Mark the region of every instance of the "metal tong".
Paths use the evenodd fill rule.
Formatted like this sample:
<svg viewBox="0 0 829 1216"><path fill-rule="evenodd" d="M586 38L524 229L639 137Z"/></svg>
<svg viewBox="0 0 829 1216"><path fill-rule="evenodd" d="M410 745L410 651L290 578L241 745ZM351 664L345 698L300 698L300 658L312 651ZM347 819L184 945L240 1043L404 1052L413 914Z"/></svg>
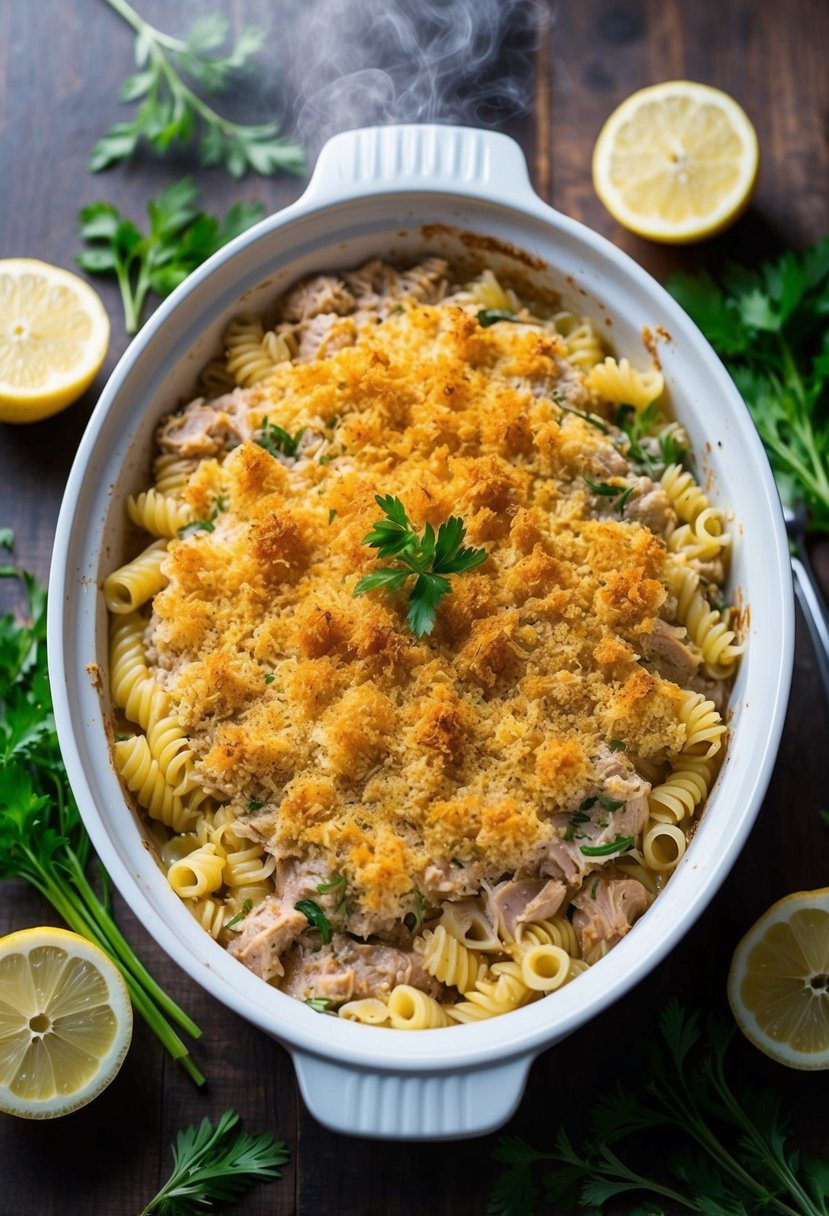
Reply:
<svg viewBox="0 0 829 1216"><path fill-rule="evenodd" d="M787 533L792 546L791 560L795 594L802 611L813 644L818 668L826 696L829 701L829 612L809 558L806 543L807 513L805 507L791 508L785 506L784 511Z"/></svg>

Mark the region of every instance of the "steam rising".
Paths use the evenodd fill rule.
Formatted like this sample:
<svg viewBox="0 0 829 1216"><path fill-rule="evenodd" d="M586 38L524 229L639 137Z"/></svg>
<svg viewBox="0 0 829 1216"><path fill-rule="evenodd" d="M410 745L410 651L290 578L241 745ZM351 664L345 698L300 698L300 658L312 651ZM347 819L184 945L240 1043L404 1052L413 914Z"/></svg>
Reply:
<svg viewBox="0 0 829 1216"><path fill-rule="evenodd" d="M334 133L355 127L396 122L449 122L491 126L518 116L531 106L533 85L533 52L548 11L540 0L304 0L291 33L290 62L283 71L283 87L295 98L296 134L311 156Z"/></svg>

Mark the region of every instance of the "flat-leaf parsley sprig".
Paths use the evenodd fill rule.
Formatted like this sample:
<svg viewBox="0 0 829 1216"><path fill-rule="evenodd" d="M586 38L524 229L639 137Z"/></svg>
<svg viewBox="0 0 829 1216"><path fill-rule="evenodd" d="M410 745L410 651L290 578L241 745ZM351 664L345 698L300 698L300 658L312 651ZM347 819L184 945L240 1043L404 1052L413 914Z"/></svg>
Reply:
<svg viewBox="0 0 829 1216"><path fill-rule="evenodd" d="M89 167L94 172L131 158L141 143L147 143L162 156L173 141L186 146L198 132L200 161L206 165L221 164L237 179L251 169L264 176L279 171L301 174L306 166L303 150L291 140L276 138L279 126L274 122L251 125L237 124L221 116L189 87L180 72L199 84L209 94L225 88L232 76L245 68L250 57L261 49L266 37L263 29L243 27L233 47L225 54L215 54L228 35L228 21L221 13L201 14L184 40L166 35L141 17L126 0L106 0L109 5L136 31L135 60L139 70L125 81L120 92L122 102L142 102L132 121L116 123L95 145Z"/></svg>
<svg viewBox="0 0 829 1216"><path fill-rule="evenodd" d="M147 295L151 291L162 298L168 295L196 268L220 248L263 218L264 208L261 203L241 201L233 205L221 221L200 211L197 206L198 190L191 178L187 177L169 186L147 204L150 226L149 234L143 233L112 204L97 201L79 212L81 237L91 246L75 259L81 268L91 274L114 274L117 278L122 298L127 334L135 334L140 327Z"/></svg>
<svg viewBox="0 0 829 1216"><path fill-rule="evenodd" d="M786 1147L788 1130L776 1100L769 1095L739 1094L726 1079L725 1058L734 1030L711 1021L703 1045L698 1015L687 1015L676 1000L670 1000L658 1020L661 1042L650 1045L636 1074L637 1088L622 1085L594 1103L591 1130L582 1148L576 1148L562 1127L549 1150L538 1150L516 1137L502 1138L493 1156L507 1167L498 1180L488 1210L491 1216L535 1216L540 1201L602 1213L609 1202L624 1197L632 1212L654 1214L689 1212L713 1216L747 1216L759 1212L795 1216L826 1216L829 1193L829 1164ZM654 1137L667 1130L672 1150L665 1155L654 1153ZM540 1166L547 1167L544 1177L537 1177Z"/></svg>
<svg viewBox="0 0 829 1216"><path fill-rule="evenodd" d="M408 623L418 638L433 631L439 601L453 589L447 575L464 573L481 564L489 557L485 550L462 546L467 532L462 519L453 516L440 525L437 534L428 522L421 537L412 526L400 498L390 495L376 495L375 500L383 512L384 518L377 521L361 543L376 549L378 558L396 558L398 564L381 568L361 578L354 589L355 596L380 588L397 592L412 576L415 581L409 593Z"/></svg>
<svg viewBox="0 0 829 1216"><path fill-rule="evenodd" d="M813 528L829 532L829 292L829 236L799 256L789 251L776 261L763 263L757 270L733 265L722 277L722 288L707 274L673 276L667 286L721 356L747 404L768 453L784 500L793 507L805 501Z"/></svg>
<svg viewBox="0 0 829 1216"><path fill-rule="evenodd" d="M229 1203L241 1197L257 1181L269 1181L282 1177L279 1168L290 1160L284 1142L275 1140L269 1132L252 1135L236 1130L240 1117L234 1110L226 1110L214 1125L205 1117L198 1127L192 1126L178 1132L172 1148L174 1166L170 1177L158 1193L142 1211L140 1216L192 1216L213 1207L214 1202Z"/></svg>

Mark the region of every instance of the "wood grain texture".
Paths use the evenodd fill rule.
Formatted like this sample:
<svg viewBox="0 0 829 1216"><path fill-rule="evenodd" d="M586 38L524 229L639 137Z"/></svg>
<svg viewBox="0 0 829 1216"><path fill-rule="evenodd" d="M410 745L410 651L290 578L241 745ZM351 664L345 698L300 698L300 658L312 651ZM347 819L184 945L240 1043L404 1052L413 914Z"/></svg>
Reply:
<svg viewBox="0 0 829 1216"><path fill-rule="evenodd" d="M534 114L509 125L529 155L538 190L563 211L604 233L659 277L678 266L719 265L729 256L762 257L782 243L800 246L829 230L829 80L823 63L829 40L829 7L821 0L699 0L694 6L677 0L559 0L538 54ZM54 1124L29 1124L0 1116L0 1214L11 1216L127 1216L140 1210L169 1170L169 1141L177 1128L234 1105L248 1129L268 1129L287 1140L293 1157L282 1182L255 1190L237 1209L244 1216L421 1216L479 1216L496 1170L489 1156L495 1137L462 1144L392 1145L334 1136L311 1119L300 1100L287 1053L215 1001L166 958L118 899L118 919L145 962L205 1030L193 1052L211 1081L198 1093L140 1024L123 1072L92 1106ZM303 184L292 179L231 181L220 170L202 171L184 155L160 162L147 155L134 165L92 178L84 168L94 140L119 116L118 87L133 65L130 33L101 0L6 0L0 7L0 256L33 255L71 268L78 248L73 215L95 197L110 200L139 220L147 197L188 171L197 171L206 209L220 213L238 197L262 199L271 210L296 199ZM788 891L826 884L828 839L816 811L827 804L824 756L829 752L829 720L806 637L800 632L793 694L783 744L768 796L747 848L711 908L666 961L630 995L535 1064L524 1101L508 1129L543 1146L565 1108L577 1129L598 1093L618 1074L629 1043L650 1030L668 991L693 1005L724 1011L724 980L734 942L771 901ZM679 75L726 87L744 104L759 130L765 165L754 207L733 231L703 247L669 251L621 231L593 195L589 167L593 141L609 111L634 88ZM111 352L99 380L84 400L54 420L26 428L0 427L0 523L15 526L21 561L45 577L59 503L69 465L100 388L125 346L116 289L108 280L96 280L114 322ZM293 100L279 95L280 71L291 51L291 25L309 11L281 0L229 0L225 7L236 28L246 22L276 25L264 62L248 87L227 100L232 115L246 121L284 111L290 129ZM822 1077L784 1071L741 1042L734 1046L735 1071L758 1088L768 1085L778 1091L806 1148L828 1151ZM18 883L0 887L0 932L52 919L38 898ZM162 28L180 32L203 7L199 0L140 0L141 11Z"/></svg>

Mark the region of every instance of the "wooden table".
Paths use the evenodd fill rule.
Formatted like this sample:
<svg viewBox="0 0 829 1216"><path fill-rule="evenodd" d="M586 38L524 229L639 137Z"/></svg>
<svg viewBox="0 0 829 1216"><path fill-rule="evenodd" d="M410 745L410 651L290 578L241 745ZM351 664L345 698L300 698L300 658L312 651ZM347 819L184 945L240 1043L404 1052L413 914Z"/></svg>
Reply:
<svg viewBox="0 0 829 1216"><path fill-rule="evenodd" d="M530 112L507 124L526 150L538 191L557 207L605 234L659 278L675 267L718 266L729 256L759 258L784 245L801 247L829 230L829 72L829 7L824 0L600 0L561 1L532 60ZM483 1212L495 1169L488 1156L495 1140L414 1146L358 1141L326 1132L304 1110L286 1052L214 1001L167 960L120 901L118 917L141 957L205 1030L196 1055L210 1083L199 1093L139 1023L125 1067L107 1092L85 1110L53 1123L35 1124L0 1116L0 1212L15 1216L124 1216L141 1210L168 1171L170 1137L181 1126L234 1105L249 1129L274 1129L289 1145L292 1159L282 1182L256 1190L237 1211L301 1216L470 1215ZM186 156L141 161L93 178L85 168L91 145L120 113L118 85L132 69L130 32L100 0L6 0L0 7L0 256L33 256L70 267L79 248L74 213L96 198L111 200L136 219L159 186L195 169L208 211L223 211L234 198L260 198L273 210L299 196L300 181L249 178L237 186L219 170L201 171ZM774 778L751 840L712 906L665 963L629 996L535 1064L522 1106L507 1130L544 1145L563 1114L577 1127L638 1037L648 1033L667 993L677 993L688 1005L723 1011L727 965L738 936L781 894L827 884L829 837L817 814L828 803L829 719L807 639L800 630L790 713ZM616 226L592 192L589 168L591 147L603 119L624 96L644 84L681 76L726 88L744 105L758 128L763 154L763 173L754 206L735 229L703 248L674 250L641 241ZM28 427L0 427L0 523L14 526L20 563L46 577L57 510L73 454L100 387L126 345L115 287L102 279L97 283L113 318L113 343L103 373L85 399L52 421ZM269 49L256 71L266 84L227 104L244 120L270 113L292 53L292 22L304 22L314 5L263 0L216 0L233 18L272 26ZM777 1089L804 1146L827 1153L826 1076L785 1071L740 1041L733 1054L741 1077ZM0 932L51 920L49 909L20 884L7 883L0 892ZM165 29L179 33L202 7L197 1L136 0L146 16ZM311 79L317 65L309 63L290 77ZM519 51L527 38L514 29L510 44Z"/></svg>

